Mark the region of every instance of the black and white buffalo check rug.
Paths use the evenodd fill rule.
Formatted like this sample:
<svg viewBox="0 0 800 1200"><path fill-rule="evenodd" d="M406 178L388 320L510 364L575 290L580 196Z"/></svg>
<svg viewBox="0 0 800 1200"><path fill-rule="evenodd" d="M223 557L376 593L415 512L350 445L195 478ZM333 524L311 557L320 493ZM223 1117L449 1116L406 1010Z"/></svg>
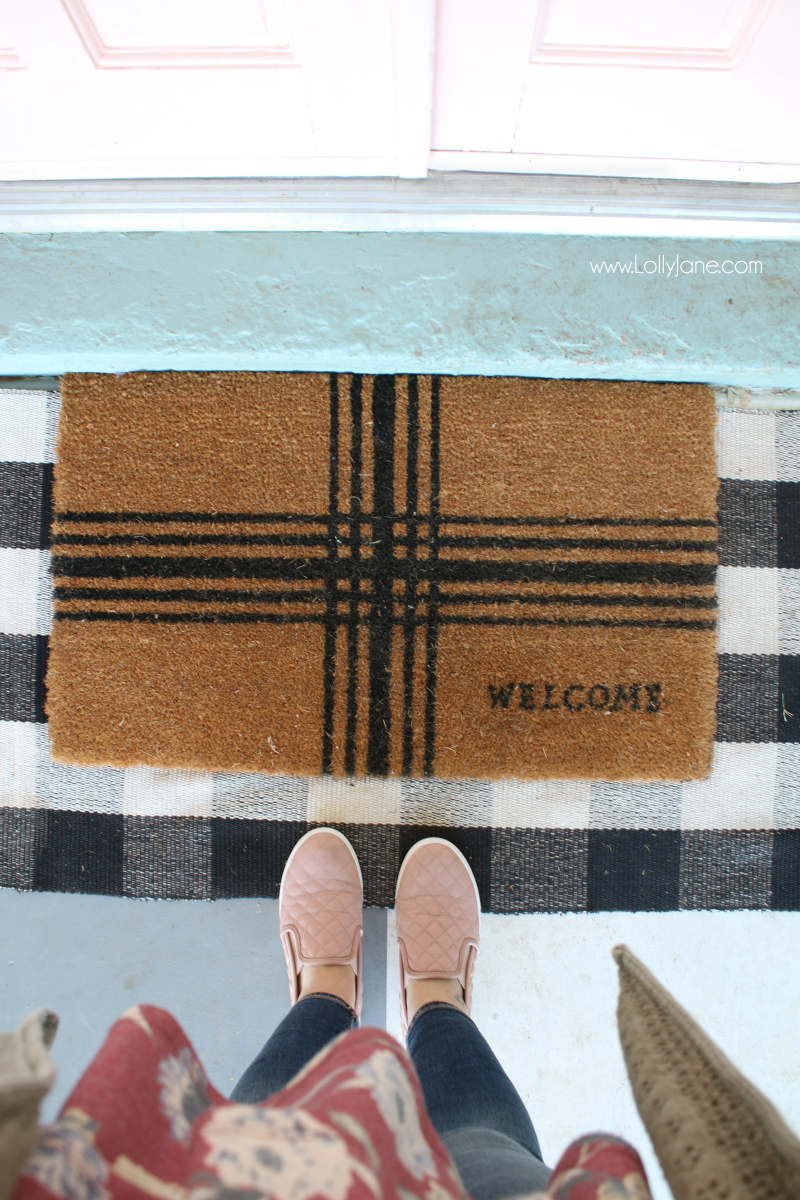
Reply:
<svg viewBox="0 0 800 1200"><path fill-rule="evenodd" d="M714 765L710 778L686 783L636 784L581 780L504 781L302 778L139 768L78 768L52 762L44 711L44 684L52 610L49 550L54 439L59 403L56 393L3 391L0 402L0 887L166 898L275 897L285 859L297 839L313 824L334 824L350 836L362 862L367 904L391 906L398 865L412 842L438 832L463 849L476 873L485 910L499 912L704 909L800 909L800 413L722 410L718 422L719 520L719 687Z"/></svg>

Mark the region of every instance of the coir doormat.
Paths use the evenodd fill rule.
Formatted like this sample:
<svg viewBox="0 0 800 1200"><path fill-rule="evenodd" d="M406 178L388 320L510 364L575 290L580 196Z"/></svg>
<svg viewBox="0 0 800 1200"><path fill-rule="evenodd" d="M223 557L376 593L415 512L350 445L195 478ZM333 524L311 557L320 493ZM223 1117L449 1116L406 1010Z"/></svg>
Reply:
<svg viewBox="0 0 800 1200"><path fill-rule="evenodd" d="M56 606L47 683L53 755L64 762L295 774L680 780L706 776L711 764L717 677L715 644L716 494L713 396L703 386L497 378L223 373L66 376L63 383L52 543Z"/></svg>

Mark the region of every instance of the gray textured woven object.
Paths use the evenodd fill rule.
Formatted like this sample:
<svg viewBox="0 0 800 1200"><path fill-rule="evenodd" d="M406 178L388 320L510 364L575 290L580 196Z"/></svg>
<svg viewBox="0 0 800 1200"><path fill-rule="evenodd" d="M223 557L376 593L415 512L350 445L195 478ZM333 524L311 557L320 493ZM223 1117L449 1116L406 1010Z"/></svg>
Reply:
<svg viewBox="0 0 800 1200"><path fill-rule="evenodd" d="M618 1020L621 1043L637 1106L676 1200L796 1200L800 1194L800 1142L768 1100L739 1072L707 1035L624 944L613 949L620 980Z"/></svg>

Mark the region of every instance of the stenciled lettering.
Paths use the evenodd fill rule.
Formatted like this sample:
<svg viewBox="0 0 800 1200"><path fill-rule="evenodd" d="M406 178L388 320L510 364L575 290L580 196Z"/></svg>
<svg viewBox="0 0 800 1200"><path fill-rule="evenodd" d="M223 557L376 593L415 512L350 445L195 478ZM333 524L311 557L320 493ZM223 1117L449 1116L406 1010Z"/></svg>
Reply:
<svg viewBox="0 0 800 1200"><path fill-rule="evenodd" d="M586 691L583 685L572 684L565 689L563 698L565 707L572 712L579 712L586 706L584 701L573 703L572 698L575 693Z"/></svg>
<svg viewBox="0 0 800 1200"><path fill-rule="evenodd" d="M492 684L487 685L492 703L492 708L497 707L498 703L504 709L508 708L509 701L516 687L516 682L510 682L504 687L500 686L496 688Z"/></svg>
<svg viewBox="0 0 800 1200"><path fill-rule="evenodd" d="M642 685L640 684L631 684L629 685L617 684L614 700L610 711L615 712L622 711L623 704L627 704L632 711L638 711L640 707L639 700L639 695Z"/></svg>
<svg viewBox="0 0 800 1200"><path fill-rule="evenodd" d="M595 710L600 710L607 709L611 700L609 688L602 684L596 684L589 690L588 697L588 702L591 708ZM596 693L602 693L602 698L598 704L595 699Z"/></svg>
<svg viewBox="0 0 800 1200"><path fill-rule="evenodd" d="M573 715L583 712L628 714L637 713L657 714L662 711L663 687L661 683L616 682L612 684L596 683L591 686L579 683L571 683L561 690L561 686L550 682L541 684L537 682L518 683L511 681L504 685L486 684L492 709L549 712L565 710ZM538 707L535 699L543 695ZM516 703L510 703L516 695ZM648 703L644 704L644 693Z"/></svg>

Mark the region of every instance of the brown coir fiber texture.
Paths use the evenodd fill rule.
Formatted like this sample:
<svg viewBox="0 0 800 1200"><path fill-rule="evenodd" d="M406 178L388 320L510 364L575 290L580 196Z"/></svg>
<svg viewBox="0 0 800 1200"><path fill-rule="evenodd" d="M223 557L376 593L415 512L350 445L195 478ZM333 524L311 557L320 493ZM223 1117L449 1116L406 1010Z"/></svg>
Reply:
<svg viewBox="0 0 800 1200"><path fill-rule="evenodd" d="M715 631L716 493L713 398L702 386L496 378L224 373L67 376L63 382L53 537L56 608L47 683L53 755L65 762L300 774L680 780L708 774L715 726Z"/></svg>

